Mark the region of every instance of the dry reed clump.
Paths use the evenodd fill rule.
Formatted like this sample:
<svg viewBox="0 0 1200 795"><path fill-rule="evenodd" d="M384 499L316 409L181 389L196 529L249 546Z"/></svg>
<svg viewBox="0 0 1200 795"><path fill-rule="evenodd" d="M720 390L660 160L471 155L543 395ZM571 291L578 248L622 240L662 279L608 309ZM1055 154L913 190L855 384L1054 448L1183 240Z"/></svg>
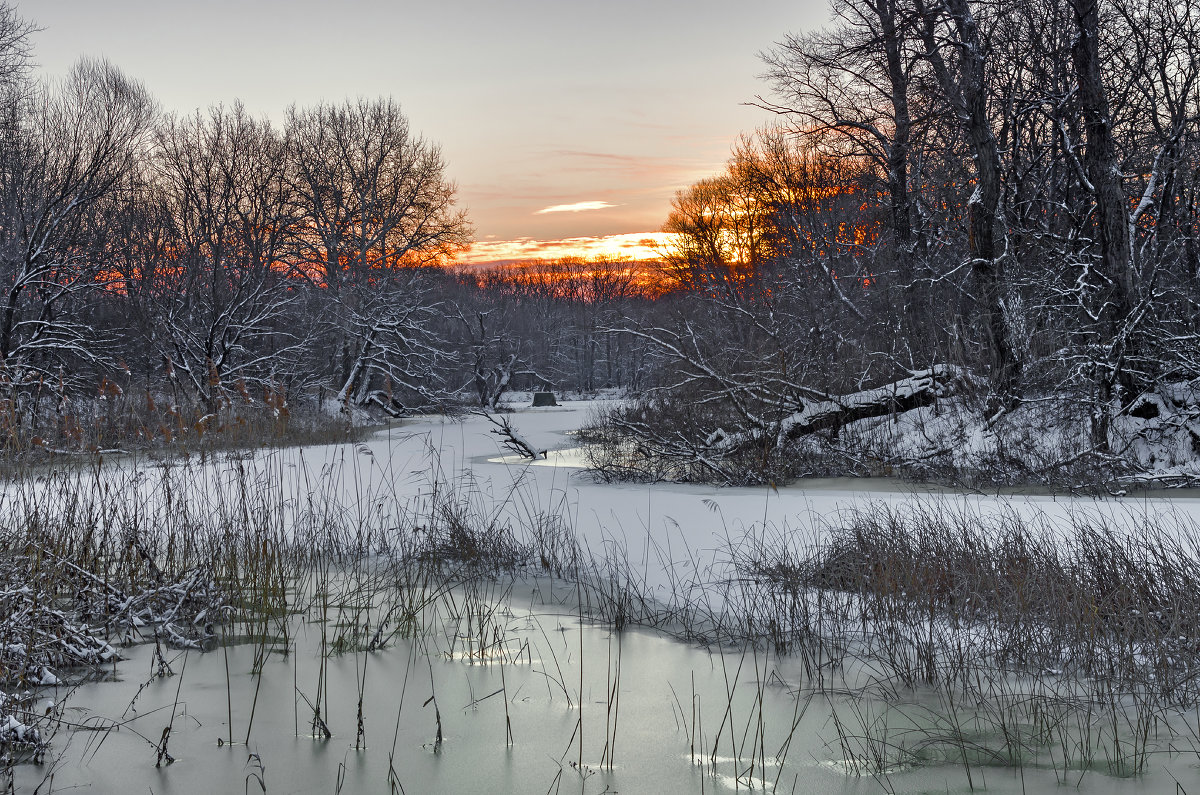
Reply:
<svg viewBox="0 0 1200 795"><path fill-rule="evenodd" d="M1107 518L1094 514L1076 513L1067 526L1057 526L1044 515L1025 518L1013 512L989 518L936 505L902 510L878 507L846 517L803 567L794 568L788 589L829 589L854 594L866 621L905 624L927 636L930 621L980 644L978 653L1016 671L1049 667L1170 690L1182 686L1185 700L1195 699L1195 654L1200 648L1200 628L1192 618L1200 611L1200 537L1194 527L1178 524L1169 528L1145 519L1128 530L1117 530Z"/></svg>
<svg viewBox="0 0 1200 795"><path fill-rule="evenodd" d="M213 627L229 619L240 586L254 581L253 573L262 570L270 545L248 504L235 511L214 510L211 498L198 499L200 489L165 474L153 487L144 483L144 475L115 466L33 472L4 484L0 500L0 568L9 588L0 607L0 627L10 652L23 637L31 666L58 669L95 667L117 656L112 645L158 639L178 648L197 648L214 635Z"/></svg>
<svg viewBox="0 0 1200 795"><path fill-rule="evenodd" d="M119 644L151 641L163 647L208 649L220 642L252 644L252 673L262 680L270 653L292 654L296 616L314 619L320 626L320 675L316 684L296 685L311 709L314 736L329 736L328 660L353 654L364 672L359 694L360 743L367 655L401 637L413 637L425 652L481 664L530 664L528 644L507 633L512 579L533 576L595 580L576 589L602 615L623 626L625 614L649 610L623 596L628 567L582 566L585 556L560 505L545 505L517 484L498 495L467 477L446 478L438 468L415 498L397 480L412 473L364 471L385 466L363 445L346 445L317 468L307 466L304 451L152 461L124 458L82 466L28 470L0 487L0 568L14 591L0 596L0 642L7 651L26 653L0 691L13 693L43 680L84 679L118 656ZM42 750L53 726L66 725L57 712L22 733ZM156 757L168 763L165 733ZM253 726L253 703L245 736Z"/></svg>
<svg viewBox="0 0 1200 795"><path fill-rule="evenodd" d="M0 593L0 661L5 689L60 683L57 673L93 670L120 657L113 644L130 644L158 638L177 648L199 648L204 639L212 636L212 626L228 609L224 593L203 568L191 569L174 578L161 575L154 580L122 586L113 569L91 571L30 542L14 544L11 532L0 543L0 577L11 586Z"/></svg>
<svg viewBox="0 0 1200 795"><path fill-rule="evenodd" d="M341 415L332 416L310 402L295 407L282 386L253 388L242 382L214 386L212 397L205 402L184 394L137 389L128 378L115 380L105 377L100 380L95 394L65 401L58 390L40 389L26 400L0 399L0 451L4 456L0 468L14 467L9 473L19 477L23 468L55 461L84 461L102 454L155 451L173 456L208 455L227 450L306 445L359 440L372 429Z"/></svg>
<svg viewBox="0 0 1200 795"><path fill-rule="evenodd" d="M448 500L439 506L433 522L415 529L415 533L423 537L414 551L422 560L438 564L462 566L478 573L516 570L526 566L538 558L530 541L518 537L511 520L503 520L495 516L480 515L472 511L469 505L455 500Z"/></svg>
<svg viewBox="0 0 1200 795"><path fill-rule="evenodd" d="M818 522L810 535L789 532L749 534L732 547L726 610L754 636L803 661L812 688L841 695L832 708L839 745L849 769L882 778L912 765L953 764L965 769L969 782L977 766L1052 767L1061 783L1075 783L1090 770L1123 777L1141 773L1155 753L1200 748L1200 727L1189 714L1200 705L1200 629L1194 618L1200 610L1200 530L1190 520L1133 513L1120 518L1080 510L1060 520L1010 510L990 517L945 502L928 501L850 510Z"/></svg>
<svg viewBox="0 0 1200 795"><path fill-rule="evenodd" d="M49 748L49 742L61 722L61 708L50 698L60 687L98 675L107 664L115 664L121 655L113 643L131 643L148 636L178 647L196 647L212 629L200 627L209 613L216 617L223 606L219 592L201 570L194 570L173 581L166 578L129 588L118 587L112 570L93 572L36 544L16 530L0 533L0 578L9 586L0 592L0 760L6 768L19 761L42 762Z"/></svg>
<svg viewBox="0 0 1200 795"><path fill-rule="evenodd" d="M203 644L222 624L243 621L249 636L278 631L292 612L325 604L352 605L359 618L373 622L368 647L381 644L379 616L387 616L411 630L422 609L454 587L504 574L563 573L573 570L580 552L560 514L523 501L512 491L494 496L470 481L450 481L436 474L428 492L411 500L396 493L395 473L385 473L374 491L362 492L357 466L378 466L361 444L346 447L342 458L310 472L303 456L277 453L202 462L185 458L163 464L128 461L34 472L6 483L0 494L0 522L14 529L0 539L9 560L29 561L48 578L44 603L53 605L90 632L131 643L153 634L179 648ZM356 649L363 644L346 640L334 648Z"/></svg>

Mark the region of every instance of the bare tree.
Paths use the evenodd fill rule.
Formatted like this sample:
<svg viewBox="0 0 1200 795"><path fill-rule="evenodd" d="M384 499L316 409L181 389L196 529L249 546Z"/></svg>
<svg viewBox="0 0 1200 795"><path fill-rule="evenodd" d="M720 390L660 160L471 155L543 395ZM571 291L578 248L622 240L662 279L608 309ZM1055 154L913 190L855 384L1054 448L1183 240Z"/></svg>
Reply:
<svg viewBox="0 0 1200 795"><path fill-rule="evenodd" d="M289 110L286 127L291 178L305 227L299 251L303 260L334 294L340 293L343 283L367 278L375 269L434 263L459 250L469 241L471 231L464 212L454 206L455 185L446 178L444 161L439 148L411 132L409 122L391 98Z"/></svg>
<svg viewBox="0 0 1200 795"><path fill-rule="evenodd" d="M758 101L768 109L794 119L793 132L874 163L885 177L889 201L889 224L898 253L904 258L911 257L921 237L921 226L915 223L910 172L913 153L914 128L923 122L922 114L913 114L916 73L922 63L912 17L902 0L836 0L831 5L835 26L801 35L790 35L763 57L769 68L767 76L780 100L775 102Z"/></svg>
<svg viewBox="0 0 1200 795"><path fill-rule="evenodd" d="M153 279L137 296L151 303L155 337L166 371L212 411L235 383L267 385L280 381L290 361L307 341L303 329L285 326L283 320L295 298L296 275L284 260L284 246L295 230L290 194L284 176L284 143L268 122L252 119L239 103L230 108L214 107L207 113L165 120L156 141L156 176L170 216L172 239L159 258Z"/></svg>
<svg viewBox="0 0 1200 795"><path fill-rule="evenodd" d="M1005 228L1001 202L1003 192L1001 155L989 106L989 57L990 49L976 11L969 0L947 0L935 3L914 0L919 34L925 50L923 56L930 65L943 96L969 146L974 184L966 204L971 269L974 279L993 389L989 410L993 411L1012 406L1019 396L1021 368L1005 311Z"/></svg>
<svg viewBox="0 0 1200 795"><path fill-rule="evenodd" d="M31 86L28 77L31 64L32 50L30 35L39 29L31 22L20 17L11 2L0 3L0 95L7 97L17 96L29 93Z"/></svg>
<svg viewBox="0 0 1200 795"><path fill-rule="evenodd" d="M155 116L155 104L142 85L129 79L108 62L83 60L60 83L43 88L36 100L21 104L16 129L4 154L5 166L0 172L0 271L4 292L0 305L0 360L9 383L17 388L49 374L75 357L94 362L100 354L93 343L96 331L71 306L103 286L105 243L103 202L122 190L142 159Z"/></svg>
<svg viewBox="0 0 1200 795"><path fill-rule="evenodd" d="M523 376L544 384L552 382L530 366L527 350L532 341L515 332L512 314L493 296L477 293L452 307L452 316L455 322L457 346L463 352L462 363L465 367L466 382L461 388L473 388L479 407L497 408L504 394L515 387L514 379Z"/></svg>
<svg viewBox="0 0 1200 795"><path fill-rule="evenodd" d="M349 312L349 342L354 353L349 371L336 396L339 405L373 405L394 416L419 408L443 406L450 398L446 382L453 356L444 339L443 306L437 290L438 276L423 267L388 271L374 280L369 291L363 291Z"/></svg>
<svg viewBox="0 0 1200 795"><path fill-rule="evenodd" d="M399 315L385 311L399 283L390 274L399 268L437 264L466 245L472 233L464 211L455 207L455 186L445 175L445 164L439 148L411 132L408 120L391 99L289 109L286 127L289 176L295 196L299 224L294 257L311 280L330 295L332 312L325 318L327 347L323 354L332 366L337 393L344 398L378 396L378 390L359 380L381 365L381 357L416 350L408 346L381 346L379 332L388 327L396 333L416 316L412 300L402 301ZM394 377L410 370L409 365L398 360L382 368Z"/></svg>

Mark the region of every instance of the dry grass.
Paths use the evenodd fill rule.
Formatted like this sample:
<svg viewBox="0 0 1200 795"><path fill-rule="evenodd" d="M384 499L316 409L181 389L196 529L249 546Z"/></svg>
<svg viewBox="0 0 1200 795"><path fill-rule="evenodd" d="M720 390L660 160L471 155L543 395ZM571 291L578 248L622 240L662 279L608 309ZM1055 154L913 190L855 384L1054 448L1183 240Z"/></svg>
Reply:
<svg viewBox="0 0 1200 795"><path fill-rule="evenodd" d="M911 765L955 764L970 772L978 767L1038 765L1055 769L1062 783L1074 783L1091 770L1124 777L1142 772L1156 752L1196 747L1198 729L1188 717L1200 704L1200 531L1192 522L1132 517L1122 529L1100 514L1079 512L1064 523L1010 512L987 517L945 504L929 502L893 507L881 505L836 516L817 533L747 536L733 551L741 585L731 592L731 610L777 648L805 660L812 688L845 695L835 717L841 752L849 765L882 778Z"/></svg>
<svg viewBox="0 0 1200 795"><path fill-rule="evenodd" d="M292 619L299 614L320 622L321 667L316 682L296 683L318 737L329 716L325 660L351 654L360 666L359 727L362 732L369 653L411 637L426 653L477 664L519 665L533 658L527 644L508 634L506 612L516 579L547 580L562 608L617 630L643 625L695 642L744 650L758 686L758 704L726 754L746 762L754 779L769 779L762 726L769 658L800 660L806 679L790 689L799 713L815 703L830 703L840 752L849 769L885 778L910 765L1052 766L1064 783L1092 770L1119 776L1140 773L1162 744L1200 743L1200 729L1185 712L1200 705L1197 654L1200 643L1200 532L1189 523L1135 525L1130 532L1092 513L1079 513L1066 524L1009 513L987 518L935 502L872 508L834 516L803 531L756 526L729 537L722 557L658 549L670 587L655 588L619 544L589 550L571 528L568 505L544 505L519 483L496 495L467 476L447 477L432 456L428 485L412 500L385 476L373 491L350 488L378 464L366 447L347 445L336 466L292 472L277 453L205 464L185 458L148 472L115 464L47 470L9 482L0 497L0 563L11 586L0 598L4 648L31 651L6 663L1 689L12 694L42 676L84 677L111 661L121 643L147 641L178 647L237 641L255 644L254 673L262 678L268 653L291 654ZM40 753L59 716L46 716L29 752ZM610 703L619 704L620 645L609 673ZM699 714L679 709L691 737L702 735ZM619 723L614 705L604 743L616 749ZM718 748L696 753L715 759Z"/></svg>

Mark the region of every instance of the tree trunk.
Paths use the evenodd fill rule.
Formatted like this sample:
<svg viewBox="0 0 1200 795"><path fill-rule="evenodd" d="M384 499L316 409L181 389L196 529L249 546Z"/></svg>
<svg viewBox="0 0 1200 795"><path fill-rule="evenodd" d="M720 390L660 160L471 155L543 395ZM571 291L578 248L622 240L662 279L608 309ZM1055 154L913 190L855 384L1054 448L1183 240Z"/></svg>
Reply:
<svg viewBox="0 0 1200 795"><path fill-rule="evenodd" d="M959 391L966 377L958 368L947 365L938 365L930 369L914 373L907 377L885 385L820 401L809 402L802 410L783 419L771 432L775 437L770 441L780 447L784 441L824 430L837 429L856 421L902 413L931 405L939 398L947 397ZM709 438L709 446L719 452L728 453L747 446L760 447L768 434L761 431L747 431L732 433L718 431Z"/></svg>
<svg viewBox="0 0 1200 795"><path fill-rule="evenodd" d="M1116 398L1124 402L1134 398L1132 386L1124 370L1124 363L1129 352L1121 338L1121 326L1131 313L1132 264L1128 209L1121 181L1120 163L1112 130L1099 53L1099 17L1098 0L1071 0L1077 27L1077 36L1071 51L1079 85L1079 96L1084 118L1087 147L1084 154L1084 163L1093 194L1103 282L1098 292L1100 342L1106 353L1105 360L1097 363L1097 400L1092 427L1093 445L1107 450L1112 400Z"/></svg>
<svg viewBox="0 0 1200 795"><path fill-rule="evenodd" d="M929 8L918 0L917 7L923 22L922 35L927 51L926 55L970 145L975 172L975 187L968 201L968 239L972 269L988 353L992 393L988 409L989 413L1011 406L1019 400L1021 363L1016 357L1004 311L1005 278L996 233L999 225L1002 174L999 147L991 127L987 104L987 52L968 0L945 0L945 4ZM940 54L941 39L936 25L943 8L950 18L957 57L957 70L952 73Z"/></svg>

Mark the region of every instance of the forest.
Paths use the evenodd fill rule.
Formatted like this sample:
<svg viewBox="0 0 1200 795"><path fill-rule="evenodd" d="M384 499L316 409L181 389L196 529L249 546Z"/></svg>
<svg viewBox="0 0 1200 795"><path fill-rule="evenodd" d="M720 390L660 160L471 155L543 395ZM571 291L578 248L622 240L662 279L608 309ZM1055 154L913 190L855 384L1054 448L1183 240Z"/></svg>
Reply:
<svg viewBox="0 0 1200 795"><path fill-rule="evenodd" d="M725 170L678 192L662 229L672 235L657 264L568 261L512 263L485 270L453 266L473 235L438 145L416 133L396 101L384 98L290 108L279 128L236 103L186 115L163 113L143 86L106 61L84 60L57 82L32 77L31 23L0 5L0 85L4 89L0 157L0 384L3 437L11 454L114 449L231 429L350 421L475 405L496 408L507 389L622 390L631 399L587 429L605 477L755 483L819 474L901 474L968 481L1191 483L1200 442L1197 211L1200 22L1190 0L1032 0L1001 4L965 0L835 0L833 25L787 37L763 53L764 91L755 100L774 120L735 142Z"/></svg>
<svg viewBox="0 0 1200 795"><path fill-rule="evenodd" d="M777 115L780 124L742 139L723 173L679 193L666 227L680 243L665 261L689 288L672 320L637 330L667 362L655 392L599 429L615 450L606 460L615 474L642 473L729 482L757 482L812 473L909 473L987 482L1184 482L1195 454L1197 350L1197 16L1193 3L1155 0L993 3L841 0L833 4L836 25L786 39L764 54L768 90L757 102Z"/></svg>

